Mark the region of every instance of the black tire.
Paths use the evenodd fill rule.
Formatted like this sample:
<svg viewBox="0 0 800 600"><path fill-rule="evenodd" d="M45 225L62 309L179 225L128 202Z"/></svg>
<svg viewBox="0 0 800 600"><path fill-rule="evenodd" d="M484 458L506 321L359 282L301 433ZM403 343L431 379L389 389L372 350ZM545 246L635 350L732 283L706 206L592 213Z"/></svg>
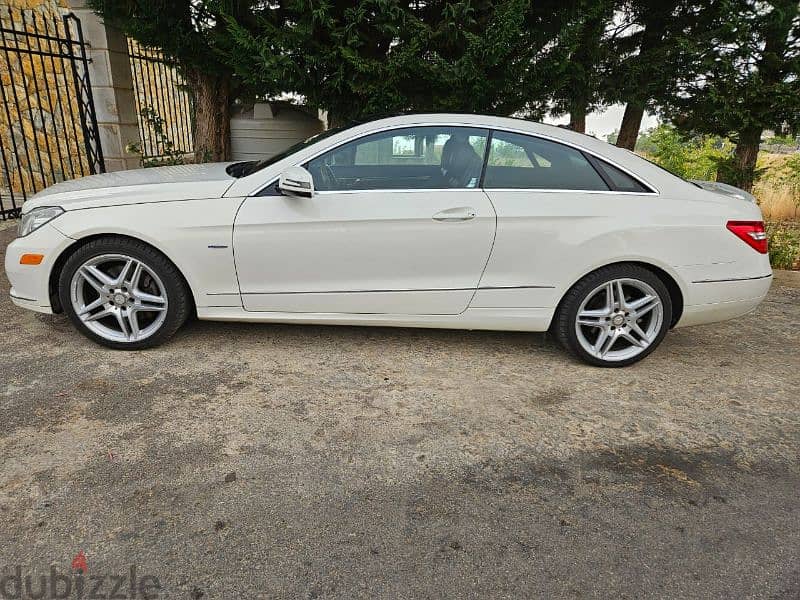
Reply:
<svg viewBox="0 0 800 600"><path fill-rule="evenodd" d="M587 275L580 280L566 293L556 312L551 330L562 346L579 359L594 366L615 368L627 366L640 361L654 351L666 335L672 319L672 302L668 291L662 280L651 271L639 265L622 263L601 268ZM631 279L645 283L655 291L661 302L663 312L660 327L653 341L636 355L622 360L606 360L589 353L581 344L578 338L576 323L579 309L588 296L601 285L617 279Z"/></svg>
<svg viewBox="0 0 800 600"><path fill-rule="evenodd" d="M184 323L192 311L191 294L181 274L172 262L160 252L147 244L134 239L116 236L106 236L91 241L80 247L67 259L58 279L58 291L61 304L65 312L78 330L94 342L109 348L123 350L137 350L158 346L171 338ZM70 285L76 271L89 260L102 255L116 253L127 255L143 263L156 274L163 284L168 298L166 316L158 329L146 338L128 342L109 340L89 329L76 312L72 303Z"/></svg>

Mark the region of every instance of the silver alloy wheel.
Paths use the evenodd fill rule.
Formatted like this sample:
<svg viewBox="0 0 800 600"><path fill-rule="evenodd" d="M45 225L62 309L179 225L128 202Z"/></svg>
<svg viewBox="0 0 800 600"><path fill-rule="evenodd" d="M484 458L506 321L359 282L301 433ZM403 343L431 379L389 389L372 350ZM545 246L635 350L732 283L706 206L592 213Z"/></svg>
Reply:
<svg viewBox="0 0 800 600"><path fill-rule="evenodd" d="M662 302L654 289L646 283L637 279L623 278L610 281L599 286L590 292L579 307L575 323L577 338L583 349L594 357L607 361L622 361L636 356L645 350L657 337L662 327L664 314Z"/></svg>
<svg viewBox="0 0 800 600"><path fill-rule="evenodd" d="M138 259L122 254L105 254L89 259L75 271L70 284L70 296L73 309L87 328L104 339L117 342L133 342L142 340L157 332L167 317L168 300L164 284L153 270Z"/></svg>

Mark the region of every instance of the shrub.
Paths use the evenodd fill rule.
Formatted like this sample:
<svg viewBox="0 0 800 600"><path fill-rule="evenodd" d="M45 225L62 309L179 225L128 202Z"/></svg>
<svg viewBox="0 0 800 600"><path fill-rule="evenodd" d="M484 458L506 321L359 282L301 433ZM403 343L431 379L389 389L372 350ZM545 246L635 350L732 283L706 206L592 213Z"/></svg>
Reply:
<svg viewBox="0 0 800 600"><path fill-rule="evenodd" d="M662 124L640 136L637 145L637 151L647 155L652 160L661 166L686 179L715 180L720 165L728 162L732 156L733 146L729 141L722 138L707 136L686 137L670 125Z"/></svg>
<svg viewBox="0 0 800 600"><path fill-rule="evenodd" d="M769 251L770 261L773 268L782 269L794 269L800 267L800 228L791 225L776 223L768 223L766 227L769 239Z"/></svg>

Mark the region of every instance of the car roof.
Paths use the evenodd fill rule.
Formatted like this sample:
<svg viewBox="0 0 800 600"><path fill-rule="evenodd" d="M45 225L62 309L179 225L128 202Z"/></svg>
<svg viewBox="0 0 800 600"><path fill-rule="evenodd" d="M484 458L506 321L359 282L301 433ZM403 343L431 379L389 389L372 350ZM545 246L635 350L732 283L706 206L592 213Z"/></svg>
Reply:
<svg viewBox="0 0 800 600"><path fill-rule="evenodd" d="M559 126L546 124L521 118L482 114L447 112L406 112L387 115L377 115L351 122L350 127L367 126L380 126L432 124L459 124L521 131L562 140L575 145L590 147L598 151L604 151L609 148L615 147L592 136ZM628 150L616 149L628 154Z"/></svg>

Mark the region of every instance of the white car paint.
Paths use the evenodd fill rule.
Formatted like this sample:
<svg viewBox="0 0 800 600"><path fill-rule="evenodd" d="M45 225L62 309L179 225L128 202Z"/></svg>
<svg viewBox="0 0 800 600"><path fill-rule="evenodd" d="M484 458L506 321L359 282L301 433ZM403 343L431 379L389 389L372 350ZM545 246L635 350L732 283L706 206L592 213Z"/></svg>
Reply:
<svg viewBox="0 0 800 600"><path fill-rule="evenodd" d="M359 125L328 137L249 176L236 179L226 173L224 164L160 168L99 175L55 185L27 201L22 212L45 206L61 206L66 213L8 246L5 264L15 304L42 312L52 312L49 283L60 256L91 235L120 234L143 240L165 253L188 280L200 319L546 331L561 298L576 281L599 266L625 261L638 261L660 269L676 282L684 304L678 326L711 322L746 314L764 298L772 279L768 256L758 253L725 228L729 220L761 221L760 209L752 202L695 187L630 153L590 137L551 126L497 117L437 114L400 116ZM591 192L571 190L442 190L318 192L309 198L257 194L275 182L281 173L347 141L387 129L423 124L472 126L538 136L576 147L626 171L653 189L653 193ZM24 253L45 254L40 266L19 264ZM447 212L475 214L470 220L434 220Z"/></svg>
<svg viewBox="0 0 800 600"><path fill-rule="evenodd" d="M209 164L169 166L164 167L123 171L88 176L55 184L36 194L24 208L24 212L36 206L56 205L72 210L137 203L214 198L222 196L234 180L225 172L229 163L211 163ZM56 198L57 202L50 202L49 198Z"/></svg>
<svg viewBox="0 0 800 600"><path fill-rule="evenodd" d="M460 314L467 308L478 284L491 249L495 231L495 212L486 194L479 189L449 189L436 191L414 190L382 194L370 192L319 192L311 198L279 196L266 201L246 201L240 210L233 233L244 308L250 311L260 311L413 314ZM476 215L468 221L441 222L434 219L463 213ZM264 261L268 256L282 256L281 261Z"/></svg>

